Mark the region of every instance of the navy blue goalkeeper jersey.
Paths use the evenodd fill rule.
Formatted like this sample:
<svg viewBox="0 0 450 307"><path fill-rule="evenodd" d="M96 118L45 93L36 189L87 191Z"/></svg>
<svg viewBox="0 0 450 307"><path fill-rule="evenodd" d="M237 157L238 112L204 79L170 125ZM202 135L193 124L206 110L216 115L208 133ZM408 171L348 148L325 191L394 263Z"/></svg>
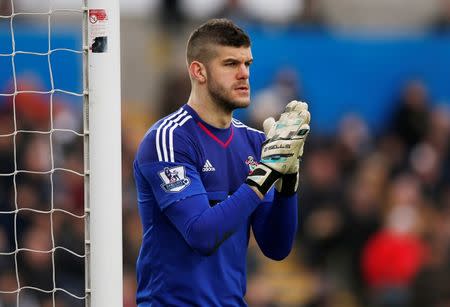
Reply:
<svg viewBox="0 0 450 307"><path fill-rule="evenodd" d="M149 129L144 137L138 150L134 164L134 172L138 195L138 205L143 228L143 236L141 248L137 262L137 275L138 281L137 302L139 306L246 306L244 299L246 288L246 255L250 233L255 213L250 216L209 254L203 254L192 248L180 232L166 214L167 210L178 203L200 195L206 196L211 207L225 200L242 186L250 171L256 166L260 156L261 145L265 138L264 133L248 127L233 118L230 128L220 129L211 126L202 120L190 106L185 105L176 112L162 119ZM275 194L272 189L258 207L264 204L270 206Z"/></svg>

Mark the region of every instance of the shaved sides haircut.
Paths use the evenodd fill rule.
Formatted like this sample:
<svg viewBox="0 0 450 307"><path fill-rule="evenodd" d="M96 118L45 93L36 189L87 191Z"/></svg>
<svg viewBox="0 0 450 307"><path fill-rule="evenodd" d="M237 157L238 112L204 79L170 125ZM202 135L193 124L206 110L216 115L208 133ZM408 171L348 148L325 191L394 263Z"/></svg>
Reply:
<svg viewBox="0 0 450 307"><path fill-rule="evenodd" d="M214 47L217 46L244 47L250 47L250 38L245 32L231 21L227 19L211 19L192 32L188 41L187 48L187 60L189 65L193 61L198 61L204 63L208 62L214 55Z"/></svg>

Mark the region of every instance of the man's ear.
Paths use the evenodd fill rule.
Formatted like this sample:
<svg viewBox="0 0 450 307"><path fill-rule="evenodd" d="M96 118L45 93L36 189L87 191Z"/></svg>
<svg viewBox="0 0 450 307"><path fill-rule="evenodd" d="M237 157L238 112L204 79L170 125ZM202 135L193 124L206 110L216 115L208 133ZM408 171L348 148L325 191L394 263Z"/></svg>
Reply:
<svg viewBox="0 0 450 307"><path fill-rule="evenodd" d="M201 83L201 84L206 82L207 76L206 67L201 62L197 61L193 61L189 66L189 72L193 80L197 80L197 82Z"/></svg>

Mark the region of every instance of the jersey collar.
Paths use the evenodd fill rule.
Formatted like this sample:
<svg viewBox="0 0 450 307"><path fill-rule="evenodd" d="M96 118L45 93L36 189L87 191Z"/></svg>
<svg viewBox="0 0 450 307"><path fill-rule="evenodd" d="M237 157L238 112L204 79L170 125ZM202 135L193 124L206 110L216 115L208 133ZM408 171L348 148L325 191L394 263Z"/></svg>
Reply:
<svg viewBox="0 0 450 307"><path fill-rule="evenodd" d="M186 104L182 107L194 118L200 130L211 138L224 148L227 148L231 142L233 138L234 132L233 126L231 123L229 128L218 128L211 125L202 120L192 107Z"/></svg>

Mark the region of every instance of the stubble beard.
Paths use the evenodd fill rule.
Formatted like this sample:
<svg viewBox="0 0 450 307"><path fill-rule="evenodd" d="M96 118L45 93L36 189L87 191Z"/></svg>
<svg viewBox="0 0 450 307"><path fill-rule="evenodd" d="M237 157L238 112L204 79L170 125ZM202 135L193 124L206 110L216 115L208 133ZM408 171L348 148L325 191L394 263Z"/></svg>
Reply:
<svg viewBox="0 0 450 307"><path fill-rule="evenodd" d="M215 104L224 110L228 112L232 112L236 109L245 108L249 106L249 101L245 102L241 102L234 100L230 97L231 94L224 87L210 79L207 79L207 86L209 94L214 104Z"/></svg>

